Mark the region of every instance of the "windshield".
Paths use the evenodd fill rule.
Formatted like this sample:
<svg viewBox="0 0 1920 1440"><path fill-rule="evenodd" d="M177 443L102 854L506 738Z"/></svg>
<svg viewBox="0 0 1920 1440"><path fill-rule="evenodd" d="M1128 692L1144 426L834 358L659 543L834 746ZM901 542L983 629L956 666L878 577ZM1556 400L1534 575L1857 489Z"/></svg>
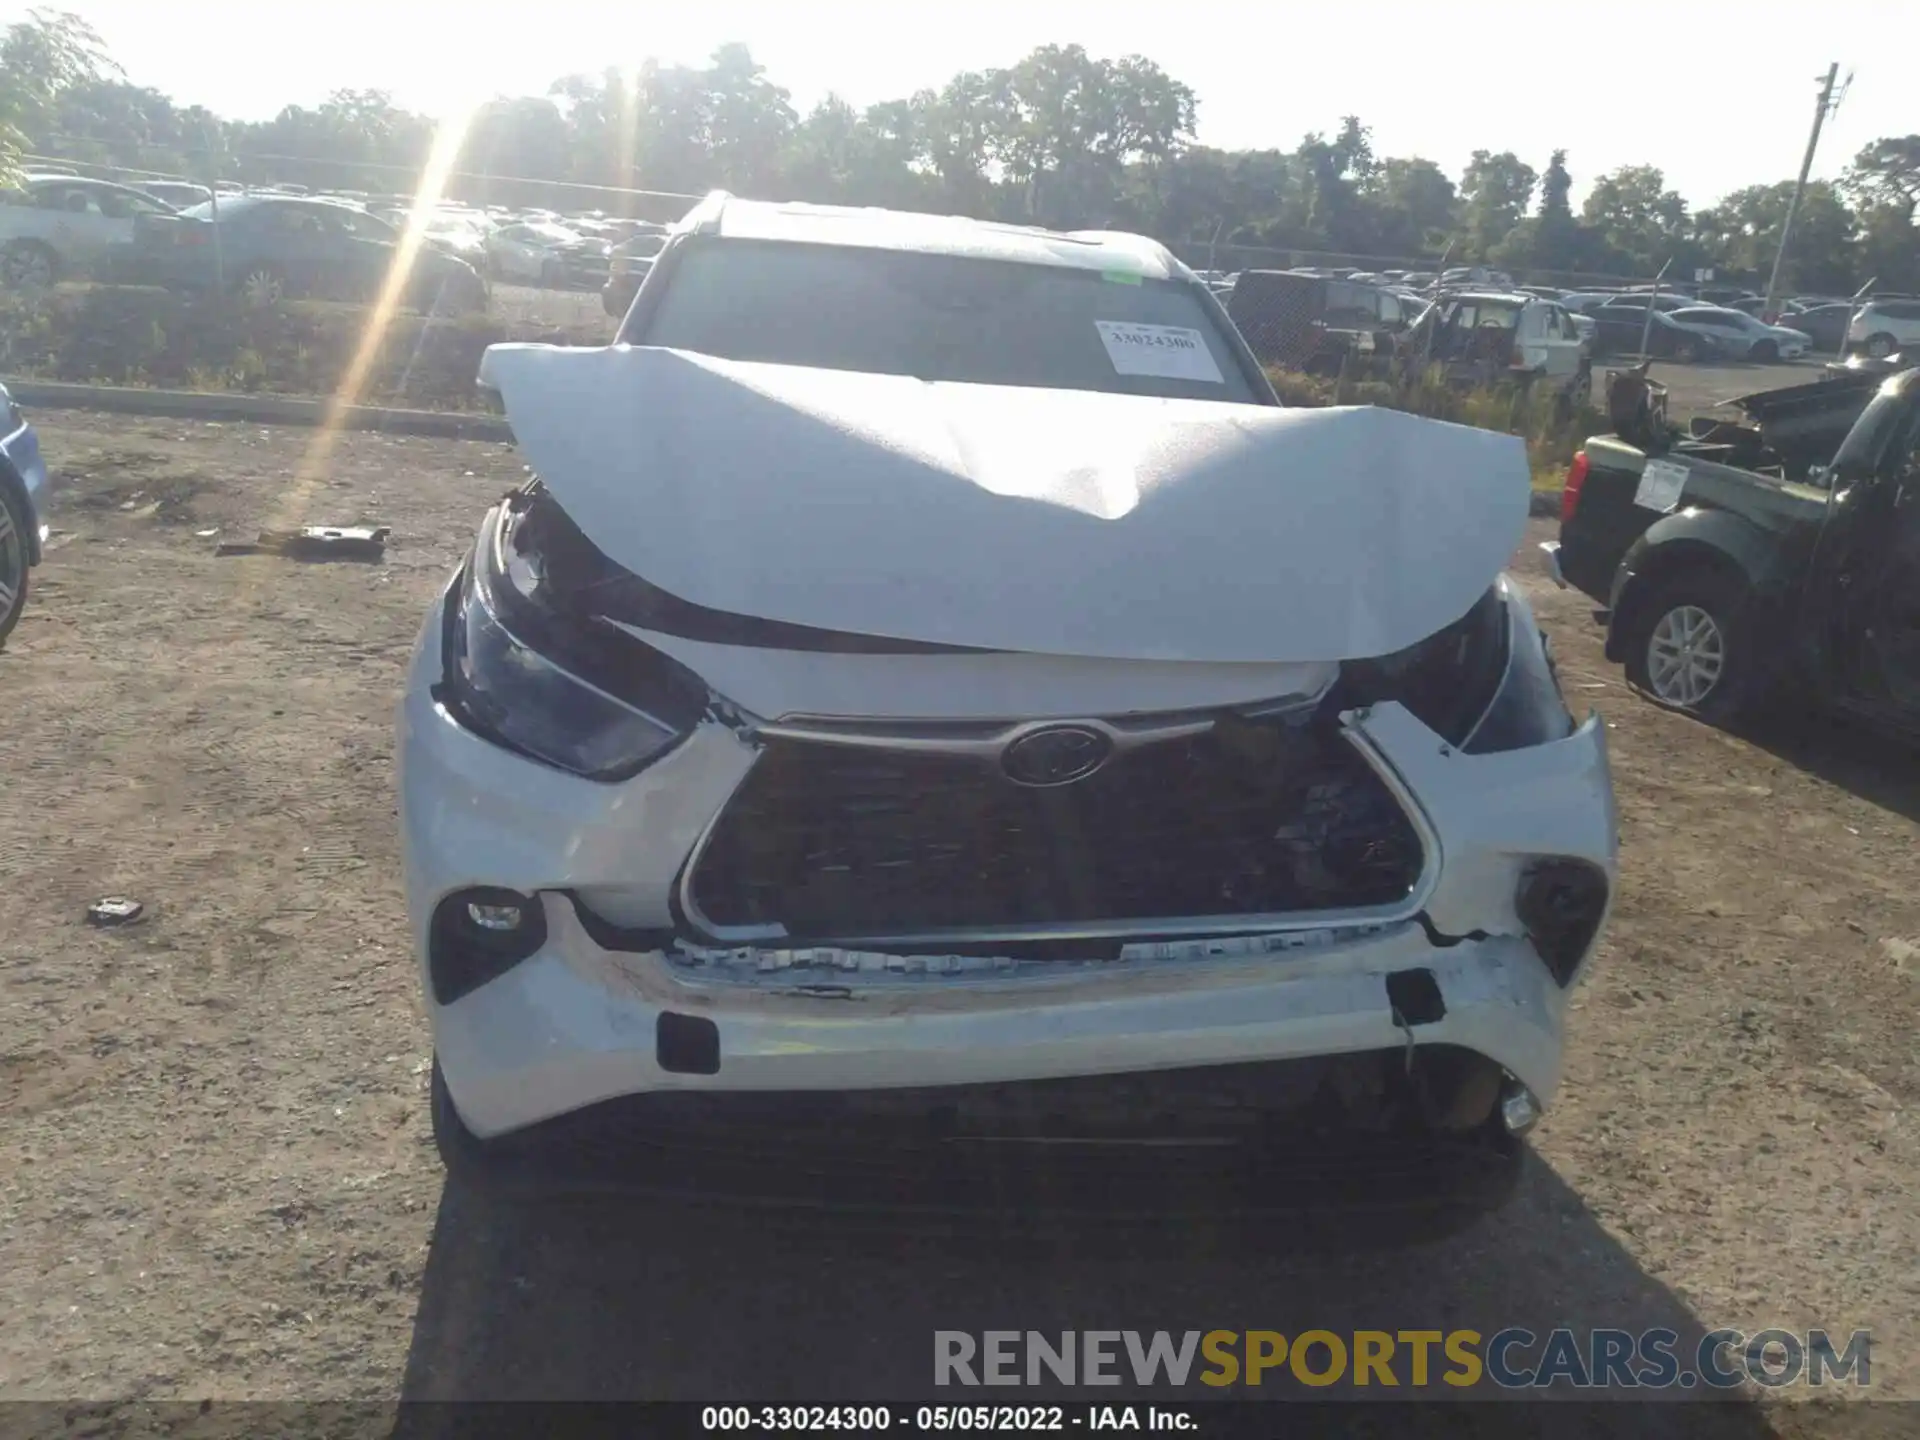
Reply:
<svg viewBox="0 0 1920 1440"><path fill-rule="evenodd" d="M684 349L731 359L916 376L922 379L1260 403L1214 313L1187 282L1111 276L1092 270L945 255L793 243L723 240L689 243L652 315L635 314L645 333L622 335L629 342Z"/></svg>

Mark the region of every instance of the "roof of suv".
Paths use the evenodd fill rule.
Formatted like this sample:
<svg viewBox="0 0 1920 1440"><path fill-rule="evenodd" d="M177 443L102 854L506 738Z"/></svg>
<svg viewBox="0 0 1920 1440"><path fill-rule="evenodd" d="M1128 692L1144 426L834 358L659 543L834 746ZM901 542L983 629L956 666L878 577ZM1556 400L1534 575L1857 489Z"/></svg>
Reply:
<svg viewBox="0 0 1920 1440"><path fill-rule="evenodd" d="M1192 278L1184 265L1155 240L1129 233L1101 231L1060 232L962 217L880 209L742 200L723 195L711 198L687 218L699 229L728 238L826 244L951 255L1115 273L1146 279Z"/></svg>

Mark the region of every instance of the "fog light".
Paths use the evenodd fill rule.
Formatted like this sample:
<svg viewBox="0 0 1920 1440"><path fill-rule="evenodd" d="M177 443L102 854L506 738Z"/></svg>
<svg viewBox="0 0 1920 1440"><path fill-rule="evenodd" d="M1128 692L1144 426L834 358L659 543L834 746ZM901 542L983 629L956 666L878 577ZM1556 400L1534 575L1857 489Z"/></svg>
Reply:
<svg viewBox="0 0 1920 1440"><path fill-rule="evenodd" d="M512 932L518 930L524 922L524 913L518 904L491 904L469 903L466 908L468 918L476 927L491 932Z"/></svg>
<svg viewBox="0 0 1920 1440"><path fill-rule="evenodd" d="M435 1002L448 1005L503 974L539 951L547 939L544 907L538 897L499 887L476 887L448 894L436 908L428 931L429 971Z"/></svg>
<svg viewBox="0 0 1920 1440"><path fill-rule="evenodd" d="M1501 1119L1508 1133L1516 1137L1525 1135L1540 1119L1542 1110L1536 1097L1526 1086L1516 1081L1510 1081L1503 1094L1500 1107Z"/></svg>

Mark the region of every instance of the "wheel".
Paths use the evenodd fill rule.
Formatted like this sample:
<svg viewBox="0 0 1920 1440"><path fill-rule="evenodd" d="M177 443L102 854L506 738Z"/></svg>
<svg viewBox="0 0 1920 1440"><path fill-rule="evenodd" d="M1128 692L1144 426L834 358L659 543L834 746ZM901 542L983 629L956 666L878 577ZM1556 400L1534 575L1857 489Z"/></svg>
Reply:
<svg viewBox="0 0 1920 1440"><path fill-rule="evenodd" d="M1593 389L1590 363L1583 361L1569 385L1556 395L1554 410L1556 422L1563 425L1570 423L1580 407L1591 404Z"/></svg>
<svg viewBox="0 0 1920 1440"><path fill-rule="evenodd" d="M1754 345L1751 352L1751 358L1760 363L1773 363L1779 360L1780 354L1778 346L1773 340L1763 340Z"/></svg>
<svg viewBox="0 0 1920 1440"><path fill-rule="evenodd" d="M1897 351L1898 345L1893 335L1884 332L1871 336L1865 343L1865 352L1869 357L1883 360Z"/></svg>
<svg viewBox="0 0 1920 1440"><path fill-rule="evenodd" d="M1682 363L1695 363L1700 357L1700 348L1698 342L1690 338L1683 337L1674 341L1673 358Z"/></svg>
<svg viewBox="0 0 1920 1440"><path fill-rule="evenodd" d="M29 519L23 502L15 491L6 485L0 485L0 646L4 645L7 637L17 623L25 606L28 590Z"/></svg>
<svg viewBox="0 0 1920 1440"><path fill-rule="evenodd" d="M539 273L539 287L546 289L560 288L563 282L562 268L557 261L549 259L542 262Z"/></svg>
<svg viewBox="0 0 1920 1440"><path fill-rule="evenodd" d="M1728 575L1695 572L1674 576L1636 607L1638 621L1626 650L1627 679L1663 707L1718 724L1730 719L1742 708L1751 687L1752 665L1744 626L1747 603L1745 587Z"/></svg>
<svg viewBox="0 0 1920 1440"><path fill-rule="evenodd" d="M276 270L267 265L259 264L247 268L236 285L237 292L244 303L251 308L268 308L279 303L285 297L285 282Z"/></svg>
<svg viewBox="0 0 1920 1440"><path fill-rule="evenodd" d="M58 258L53 249L40 241L22 240L9 244L0 254L0 275L9 289L24 290L48 288L56 281L60 267Z"/></svg>

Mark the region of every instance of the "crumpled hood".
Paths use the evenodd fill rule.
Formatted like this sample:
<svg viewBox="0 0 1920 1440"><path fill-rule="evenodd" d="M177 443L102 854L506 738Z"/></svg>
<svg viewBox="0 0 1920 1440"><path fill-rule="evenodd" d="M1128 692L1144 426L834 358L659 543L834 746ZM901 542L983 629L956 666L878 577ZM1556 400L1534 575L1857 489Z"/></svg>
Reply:
<svg viewBox="0 0 1920 1440"><path fill-rule="evenodd" d="M610 559L681 599L713 609L832 630L985 649L1117 659L1231 662L1328 661L1393 653L1455 620L1493 580L1524 534L1530 471L1519 439L1373 408L1291 409L973 384L719 360L678 351L624 346L591 349L506 344L485 353L481 381L498 389L525 458L574 521Z"/></svg>

